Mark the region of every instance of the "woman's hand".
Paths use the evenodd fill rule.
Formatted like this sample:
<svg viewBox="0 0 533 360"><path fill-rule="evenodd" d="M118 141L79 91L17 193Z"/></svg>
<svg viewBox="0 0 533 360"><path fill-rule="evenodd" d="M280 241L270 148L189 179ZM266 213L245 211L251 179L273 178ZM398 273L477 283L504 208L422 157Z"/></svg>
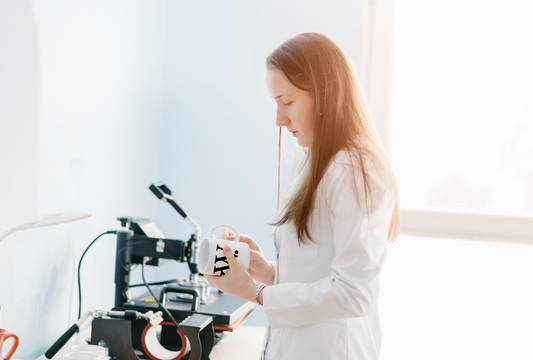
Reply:
<svg viewBox="0 0 533 360"><path fill-rule="evenodd" d="M203 274L210 285L224 292L241 298L250 301L255 302L255 293L259 285L255 284L252 278L239 264L229 246L225 246L223 250L225 258L227 258L230 269L226 271L225 275L219 276Z"/></svg>
<svg viewBox="0 0 533 360"><path fill-rule="evenodd" d="M248 244L250 248L250 264L248 272L254 279L267 285L271 285L274 283L275 271L273 266L264 256L260 248L254 240L249 235L240 234L240 241ZM233 241L237 238L235 235L230 229L223 229L220 238Z"/></svg>

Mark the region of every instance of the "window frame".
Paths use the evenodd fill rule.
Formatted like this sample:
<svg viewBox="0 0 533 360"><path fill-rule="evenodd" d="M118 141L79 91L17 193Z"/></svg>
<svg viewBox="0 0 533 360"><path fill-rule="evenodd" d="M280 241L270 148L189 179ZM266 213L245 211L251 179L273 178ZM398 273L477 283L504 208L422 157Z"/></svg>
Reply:
<svg viewBox="0 0 533 360"><path fill-rule="evenodd" d="M390 157L392 87L394 54L394 32L395 0L364 0L364 16L362 36L363 38L361 82L367 98L376 129L384 145L386 152ZM513 215L492 213L481 210L470 210L465 208L439 207L403 208L400 202L401 234L406 235L487 240L503 242L516 242L533 244L533 215L529 216L521 214Z"/></svg>

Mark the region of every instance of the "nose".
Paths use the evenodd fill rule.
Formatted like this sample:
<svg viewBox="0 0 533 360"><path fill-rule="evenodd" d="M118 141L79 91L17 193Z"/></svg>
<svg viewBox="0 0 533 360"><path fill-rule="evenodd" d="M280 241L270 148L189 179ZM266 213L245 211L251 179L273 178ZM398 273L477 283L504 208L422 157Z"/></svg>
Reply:
<svg viewBox="0 0 533 360"><path fill-rule="evenodd" d="M276 125L279 127L286 126L290 123L290 119L285 113L283 109L279 106L277 107L276 118Z"/></svg>

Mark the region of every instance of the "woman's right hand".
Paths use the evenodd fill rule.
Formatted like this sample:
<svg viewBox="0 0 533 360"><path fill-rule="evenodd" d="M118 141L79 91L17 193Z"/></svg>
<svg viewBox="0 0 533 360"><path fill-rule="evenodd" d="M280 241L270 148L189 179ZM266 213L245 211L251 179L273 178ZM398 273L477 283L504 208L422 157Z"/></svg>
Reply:
<svg viewBox="0 0 533 360"><path fill-rule="evenodd" d="M266 259L257 243L249 236L244 234L240 234L240 241L248 244L250 249L250 264L248 272L254 279L267 285L271 285L274 283L275 273L274 266ZM221 233L220 238L233 241L237 238L231 230L224 228Z"/></svg>

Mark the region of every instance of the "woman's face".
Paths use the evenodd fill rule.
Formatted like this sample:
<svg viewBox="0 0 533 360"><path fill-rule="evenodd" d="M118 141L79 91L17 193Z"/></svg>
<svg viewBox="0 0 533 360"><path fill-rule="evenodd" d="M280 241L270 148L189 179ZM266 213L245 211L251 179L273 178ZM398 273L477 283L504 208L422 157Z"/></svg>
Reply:
<svg viewBox="0 0 533 360"><path fill-rule="evenodd" d="M307 147L311 145L312 137L312 107L313 109L312 99L309 92L300 89L294 86L280 70L276 69L269 69L267 72L266 82L268 90L271 96L275 100L277 105L276 120L276 125L280 127L285 126L296 138L300 146Z"/></svg>

